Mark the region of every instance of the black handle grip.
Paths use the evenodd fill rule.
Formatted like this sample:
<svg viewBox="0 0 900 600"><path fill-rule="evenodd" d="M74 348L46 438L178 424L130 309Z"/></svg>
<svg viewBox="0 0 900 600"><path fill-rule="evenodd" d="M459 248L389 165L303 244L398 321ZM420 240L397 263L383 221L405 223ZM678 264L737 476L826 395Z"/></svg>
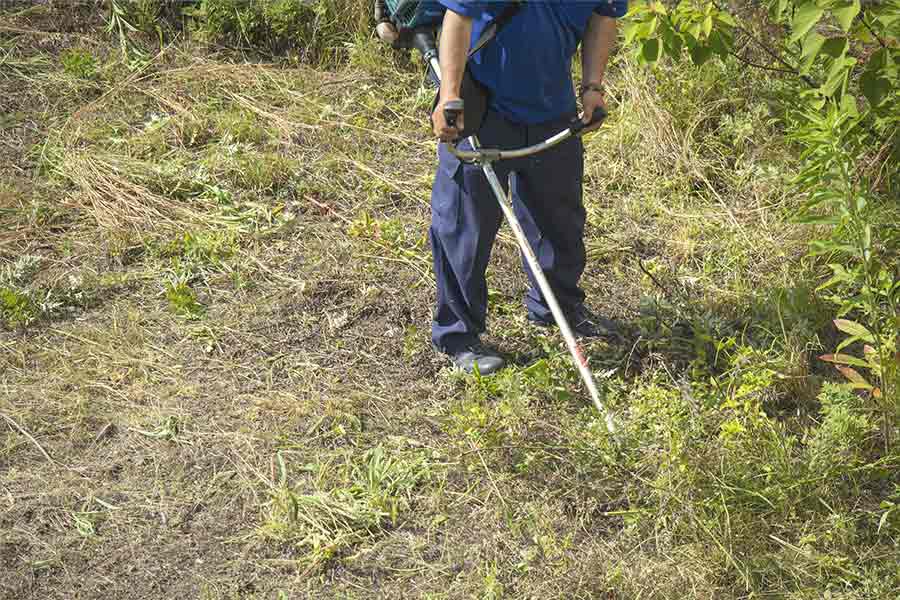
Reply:
<svg viewBox="0 0 900 600"><path fill-rule="evenodd" d="M464 110L464 100L453 100L448 102L444 106L444 116L448 126L456 128L459 116L463 114Z"/></svg>
<svg viewBox="0 0 900 600"><path fill-rule="evenodd" d="M426 62L437 55L437 50L435 36L432 31L417 31L412 34L411 42L413 47L417 49Z"/></svg>
<svg viewBox="0 0 900 600"><path fill-rule="evenodd" d="M572 123L570 128L574 135L578 135L582 133L584 129L585 129L602 122L608 117L608 112L602 107L598 106L594 111L590 122L586 124L580 118L576 118Z"/></svg>

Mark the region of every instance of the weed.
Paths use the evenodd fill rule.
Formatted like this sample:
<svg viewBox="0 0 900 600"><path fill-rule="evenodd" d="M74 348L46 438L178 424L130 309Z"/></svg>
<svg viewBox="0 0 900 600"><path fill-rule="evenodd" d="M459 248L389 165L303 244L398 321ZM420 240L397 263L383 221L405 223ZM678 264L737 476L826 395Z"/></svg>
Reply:
<svg viewBox="0 0 900 600"><path fill-rule="evenodd" d="M414 256L420 256L424 253L427 242L426 236L413 229L399 219L389 219L381 220L375 219L365 211L349 226L348 231L349 236L369 239L377 245L384 249L400 255L407 254Z"/></svg>
<svg viewBox="0 0 900 600"><path fill-rule="evenodd" d="M289 160L280 155L272 153L263 153L239 150L224 163L216 166L215 170L221 173L239 189L248 189L260 193L276 193L287 183L294 171L294 167Z"/></svg>
<svg viewBox="0 0 900 600"><path fill-rule="evenodd" d="M7 287L0 287L0 314L9 327L26 326L38 318L39 311L33 300L26 294Z"/></svg>
<svg viewBox="0 0 900 600"><path fill-rule="evenodd" d="M300 561L318 564L333 559L349 548L374 536L388 523L396 524L400 512L408 503L411 491L430 475L427 464L422 455L400 456L390 455L380 446L368 451L347 467L350 486L307 494L296 493L287 483L287 465L282 456L278 456L280 483L272 490L259 533L265 538L291 543L304 551Z"/></svg>
<svg viewBox="0 0 900 600"><path fill-rule="evenodd" d="M481 570L483 574L483 583L484 587L481 596L482 600L499 600L504 598L504 587L500 581L498 576L499 570L496 562L491 564L483 565Z"/></svg>
<svg viewBox="0 0 900 600"><path fill-rule="evenodd" d="M157 428L151 431L136 429L134 431L149 438L170 441L175 441L181 431L181 425L178 418L174 416L167 416L164 420Z"/></svg>
<svg viewBox="0 0 900 600"><path fill-rule="evenodd" d="M811 242L811 256L828 255L833 262L828 263L833 275L817 291L834 290L828 298L838 306L838 319L833 322L847 337L837 346L836 353L821 358L836 364L839 371L856 387L869 391L884 415L883 434L890 445L894 420L898 417L897 399L900 395L900 363L895 359L900 335L900 277L895 262L900 241L896 228L888 224L888 220L897 218L896 203L884 202L872 193L874 185L856 173L856 155L870 142L868 133L861 133L860 124L867 115L861 115L852 101L829 105L825 114L808 112L793 137L805 147L806 166L795 182L809 197L799 221L803 223L830 226L829 237ZM858 342L865 344L862 358L841 354L842 350ZM867 368L875 378L874 383L866 380L854 367ZM862 323L844 317L858 314Z"/></svg>
<svg viewBox="0 0 900 600"><path fill-rule="evenodd" d="M226 261L236 253L236 237L233 232L225 231L199 231L197 232L185 232L169 242L160 245L155 252L160 258L169 259L171 266L176 272L188 275L192 277L208 271L222 269Z"/></svg>
<svg viewBox="0 0 900 600"><path fill-rule="evenodd" d="M822 422L812 433L807 443L810 460L809 464L811 473L821 475L825 483L841 481L852 474L853 469L865 463L872 451L872 435L878 432L872 421L871 414L867 412L862 398L855 394L846 387L833 384L826 384L819 397L822 413Z"/></svg>
<svg viewBox="0 0 900 600"><path fill-rule="evenodd" d="M89 512L76 512L71 514L77 533L86 539L96 535L96 529L93 520L93 513Z"/></svg>
<svg viewBox="0 0 900 600"><path fill-rule="evenodd" d="M430 261L427 256L427 235L411 227L397 219L378 220L373 218L368 212L364 212L348 226L347 233L352 237L364 239L380 253L402 262L413 265L419 270L423 277L429 276L427 271L422 270L430 267Z"/></svg>
<svg viewBox="0 0 900 600"><path fill-rule="evenodd" d="M166 282L164 291L165 297L174 313L187 319L195 320L203 317L206 310L204 306L198 302L196 294L182 276L176 276Z"/></svg>
<svg viewBox="0 0 900 600"><path fill-rule="evenodd" d="M73 49L64 53L61 57L61 61L65 72L70 76L82 79L91 79L95 77L97 73L97 64L96 60L89 52L79 49Z"/></svg>
<svg viewBox="0 0 900 600"><path fill-rule="evenodd" d="M212 116L212 125L215 135L226 144L233 143L247 143L258 144L267 140L271 134L262 125L255 114L242 108L230 107L216 112Z"/></svg>
<svg viewBox="0 0 900 600"><path fill-rule="evenodd" d="M27 326L39 318L42 312L37 293L28 288L40 268L41 261L38 257L31 255L22 255L12 263L4 266L0 273L0 315L7 326L11 328Z"/></svg>
<svg viewBox="0 0 900 600"><path fill-rule="evenodd" d="M12 286L24 286L30 283L40 269L41 261L39 257L32 255L21 255L13 263L5 265L0 272L0 283Z"/></svg>
<svg viewBox="0 0 900 600"><path fill-rule="evenodd" d="M74 200L88 209L100 225L113 231L130 227L141 230L170 227L181 229L184 222L206 222L208 218L197 210L196 192L203 184L184 175L184 165L172 161L157 165L125 156L113 154L100 155L81 152L68 152L58 148L58 158L54 160L52 171L63 181L73 184L80 193ZM179 201L185 198L194 198L194 206Z"/></svg>

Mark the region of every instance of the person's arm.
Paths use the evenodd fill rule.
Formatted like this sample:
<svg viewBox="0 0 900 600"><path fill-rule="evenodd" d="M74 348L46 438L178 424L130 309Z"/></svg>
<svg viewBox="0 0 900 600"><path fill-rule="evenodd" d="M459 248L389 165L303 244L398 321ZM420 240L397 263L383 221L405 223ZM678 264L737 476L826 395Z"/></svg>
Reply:
<svg viewBox="0 0 900 600"><path fill-rule="evenodd" d="M441 81L439 102L432 116L432 120L434 132L442 141L451 141L457 139L460 131L464 128L464 121L461 114L458 120L457 127L452 128L448 126L444 117L444 107L447 102L460 99L460 89L467 61L468 52L470 47L473 22L472 18L461 15L448 9L444 17L440 43L440 53Z"/></svg>
<svg viewBox="0 0 900 600"><path fill-rule="evenodd" d="M583 90L582 101L584 110L583 123L589 123L594 111L598 107L606 108L606 104L602 86L610 54L616 41L617 31L617 20L613 17L594 13L591 17L584 35L582 51ZM597 125L585 131L592 131L600 126Z"/></svg>

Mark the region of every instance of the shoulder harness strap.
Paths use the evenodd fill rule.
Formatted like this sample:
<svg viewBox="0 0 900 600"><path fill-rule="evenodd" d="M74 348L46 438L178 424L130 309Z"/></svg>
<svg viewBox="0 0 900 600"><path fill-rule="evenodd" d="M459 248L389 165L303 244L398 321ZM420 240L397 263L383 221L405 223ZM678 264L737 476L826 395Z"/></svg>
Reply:
<svg viewBox="0 0 900 600"><path fill-rule="evenodd" d="M485 47L521 9L526 0L515 0L500 13L495 19L490 22L472 48L467 56L471 57Z"/></svg>

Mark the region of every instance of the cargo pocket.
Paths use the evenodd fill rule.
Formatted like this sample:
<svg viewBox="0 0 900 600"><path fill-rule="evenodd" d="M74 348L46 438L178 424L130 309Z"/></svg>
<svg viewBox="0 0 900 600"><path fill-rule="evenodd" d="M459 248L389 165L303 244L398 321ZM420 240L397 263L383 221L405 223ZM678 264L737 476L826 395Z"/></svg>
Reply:
<svg viewBox="0 0 900 600"><path fill-rule="evenodd" d="M431 200L432 226L435 232L442 235L451 235L457 232L459 228L461 195L463 194L462 183L462 173L463 165L460 160L451 154L444 144L440 144L438 152L439 162Z"/></svg>
<svg viewBox="0 0 900 600"><path fill-rule="evenodd" d="M530 248L538 259L540 264L544 265L546 255L549 250L552 254L552 248L546 240L529 207L522 196L523 191L520 187L521 183L518 175L513 177L512 190L514 199L513 206L513 210L526 237ZM538 197L537 201L542 200Z"/></svg>

